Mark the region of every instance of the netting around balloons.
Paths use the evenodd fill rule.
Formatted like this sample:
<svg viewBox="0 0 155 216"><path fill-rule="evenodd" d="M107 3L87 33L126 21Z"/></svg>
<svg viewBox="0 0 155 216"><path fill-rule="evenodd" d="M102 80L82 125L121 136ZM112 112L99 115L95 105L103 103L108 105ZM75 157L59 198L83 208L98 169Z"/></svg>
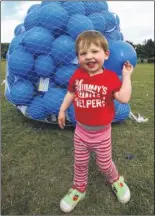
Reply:
<svg viewBox="0 0 155 216"><path fill-rule="evenodd" d="M57 118L60 106L67 91L68 81L78 66L75 49L75 41L79 33L88 30L96 30L101 32L106 38L109 43L110 52L111 52L109 60L107 60L104 66L105 68L116 71L121 80L121 72L123 63L128 59L135 67L136 63L136 53L132 46L124 41L122 32L120 30L120 20L117 14L109 11L107 1L65 1L44 1L39 4L32 5L28 10L25 18L22 23L17 26L14 31L15 36L11 41L7 55L7 65L6 82L5 95L9 102L15 105L23 114L29 118L50 123L57 123ZM115 117L114 122L127 119L130 111L130 106L115 101ZM75 125L76 121L74 117L74 108L71 104L66 114L66 121L67 125Z"/></svg>

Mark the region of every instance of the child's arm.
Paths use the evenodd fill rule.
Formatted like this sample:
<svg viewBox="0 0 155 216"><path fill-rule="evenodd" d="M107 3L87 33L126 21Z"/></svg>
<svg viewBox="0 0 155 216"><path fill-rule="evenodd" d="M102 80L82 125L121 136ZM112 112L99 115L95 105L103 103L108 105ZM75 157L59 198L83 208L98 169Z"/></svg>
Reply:
<svg viewBox="0 0 155 216"><path fill-rule="evenodd" d="M122 85L119 91L114 93L114 98L120 102L121 103L128 103L130 99L132 90L131 81L131 75L133 71L133 66L128 62L127 62L123 65L122 74Z"/></svg>
<svg viewBox="0 0 155 216"><path fill-rule="evenodd" d="M63 102L60 108L58 118L58 123L60 127L61 128L63 129L65 125L65 113L68 108L71 104L72 103L75 96L75 93L74 92L70 92L68 91L64 98Z"/></svg>

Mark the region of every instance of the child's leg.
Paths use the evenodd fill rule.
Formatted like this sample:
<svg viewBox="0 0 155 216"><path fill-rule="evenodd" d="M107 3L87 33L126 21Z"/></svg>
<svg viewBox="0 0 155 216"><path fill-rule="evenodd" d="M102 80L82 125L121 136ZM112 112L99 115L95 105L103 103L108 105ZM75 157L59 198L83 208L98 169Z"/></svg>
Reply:
<svg viewBox="0 0 155 216"><path fill-rule="evenodd" d="M115 165L112 160L111 140L111 128L110 128L104 132L104 138L100 145L96 148L96 160L99 167L102 172L104 172L108 182L111 184L112 188L118 199L121 203L127 203L130 199L130 191L127 185L124 181L124 178L121 176L119 176L118 172Z"/></svg>
<svg viewBox="0 0 155 216"><path fill-rule="evenodd" d="M90 154L87 148L83 143L80 138L78 131L78 126L75 131L74 140L74 177L73 186L65 196L61 199L60 204L60 209L64 212L71 212L80 201L85 197L88 178L88 166ZM83 135L82 133L81 136Z"/></svg>
<svg viewBox="0 0 155 216"><path fill-rule="evenodd" d="M77 133L75 133L74 138L74 176L73 187L74 187L80 191L83 192L86 190L88 179L88 168L90 153L88 150L88 149L81 140Z"/></svg>
<svg viewBox="0 0 155 216"><path fill-rule="evenodd" d="M112 160L112 156L111 139L111 127L110 127L104 132L104 136L102 136L103 139L101 143L97 146L96 151L96 160L97 164L102 172L104 173L108 182L111 183L115 182L117 179L118 181L119 175L115 165Z"/></svg>

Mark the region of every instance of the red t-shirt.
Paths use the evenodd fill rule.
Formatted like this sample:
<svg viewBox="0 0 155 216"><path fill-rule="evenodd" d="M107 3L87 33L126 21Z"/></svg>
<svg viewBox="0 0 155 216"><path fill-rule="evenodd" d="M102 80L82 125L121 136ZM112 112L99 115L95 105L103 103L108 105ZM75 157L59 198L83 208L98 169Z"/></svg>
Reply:
<svg viewBox="0 0 155 216"><path fill-rule="evenodd" d="M74 106L75 112L75 119L79 122L86 125L95 126L107 125L107 124L111 123L114 117L115 112L114 107L113 97L113 93L119 90L122 84L118 77L116 73L109 70L104 69L103 73L90 76L87 72L80 68L78 68L72 76L69 82L68 89L68 91L73 92L75 92Z"/></svg>

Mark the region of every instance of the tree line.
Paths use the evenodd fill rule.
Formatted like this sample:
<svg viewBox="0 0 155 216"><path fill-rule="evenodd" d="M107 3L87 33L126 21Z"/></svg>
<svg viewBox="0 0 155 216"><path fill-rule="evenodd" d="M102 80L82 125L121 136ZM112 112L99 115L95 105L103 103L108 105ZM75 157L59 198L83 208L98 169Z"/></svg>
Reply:
<svg viewBox="0 0 155 216"><path fill-rule="evenodd" d="M154 56L155 44L153 40L151 39L147 39L149 40L145 40L143 44L134 44L134 43L130 41L125 41L131 44L135 49L137 54L138 59L142 59L140 60L147 59L152 59L152 62L154 62ZM9 45L9 43L1 43L1 59L6 59L6 56Z"/></svg>
<svg viewBox="0 0 155 216"><path fill-rule="evenodd" d="M155 44L153 40L151 39L147 39L149 40L145 40L143 44L135 44L130 41L126 41L129 43L135 48L137 55L138 59L145 60L143 59L148 59L148 63L150 59L150 62L154 62L154 56Z"/></svg>

